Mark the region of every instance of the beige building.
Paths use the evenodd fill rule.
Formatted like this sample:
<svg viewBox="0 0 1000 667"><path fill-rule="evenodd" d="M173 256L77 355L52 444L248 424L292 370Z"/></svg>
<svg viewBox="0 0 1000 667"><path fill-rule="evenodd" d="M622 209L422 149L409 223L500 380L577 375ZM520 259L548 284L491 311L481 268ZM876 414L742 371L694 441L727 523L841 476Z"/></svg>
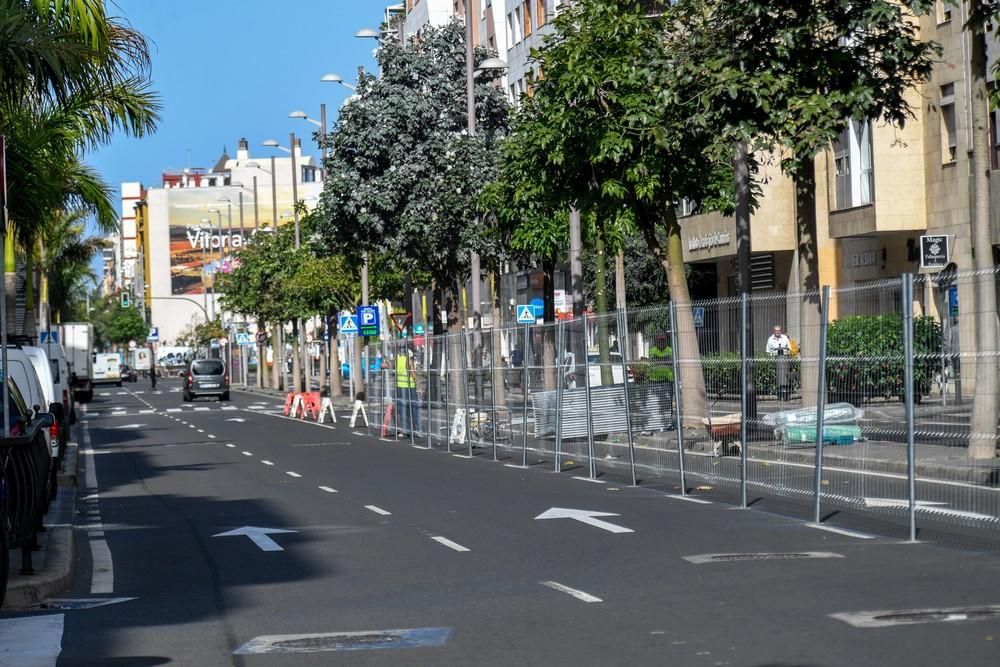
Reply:
<svg viewBox="0 0 1000 667"><path fill-rule="evenodd" d="M971 110L967 40L962 31L960 9L941 4L936 15L920 19L920 36L940 43L944 50L930 80L908 95L914 117L902 127L867 121L853 121L839 139L816 159L818 240L820 285L851 287L908 273L935 272L940 269L920 270L920 236L931 234L948 235L952 261L960 271L973 269L970 207ZM754 291L760 293L794 291L799 283L794 212L794 188L775 161L761 169L763 198L751 221ZM685 216L681 219L685 261L715 268L718 297L736 295L736 236L734 219L711 213ZM847 293L831 299L831 319L853 314L891 312L899 306L899 294L892 289L860 293ZM784 324L793 337L797 335L798 307L788 298L784 312L772 313L773 322L755 322L755 346L762 346L771 324ZM947 295L929 285L915 296L917 312L938 315ZM966 348L975 341L973 318L959 318L958 338ZM994 196L991 219L995 247L1000 239L1000 196ZM973 303L972 286L959 285L958 308ZM993 170L997 169L996 124L991 121L991 154Z"/></svg>

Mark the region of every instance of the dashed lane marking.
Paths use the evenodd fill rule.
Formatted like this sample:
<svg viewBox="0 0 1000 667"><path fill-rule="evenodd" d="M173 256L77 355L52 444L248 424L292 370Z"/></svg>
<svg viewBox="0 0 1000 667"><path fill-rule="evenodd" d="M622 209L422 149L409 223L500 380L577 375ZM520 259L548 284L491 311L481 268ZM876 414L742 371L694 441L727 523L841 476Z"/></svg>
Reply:
<svg viewBox="0 0 1000 667"><path fill-rule="evenodd" d="M471 550L466 547L441 536L431 536L433 540L441 544L458 552L468 552Z"/></svg>
<svg viewBox="0 0 1000 667"><path fill-rule="evenodd" d="M385 510L377 506L373 505L366 505L365 508L375 513L385 516L391 515L391 512Z"/></svg>
<svg viewBox="0 0 1000 667"><path fill-rule="evenodd" d="M591 603L595 603L603 602L602 599L585 592L564 585L554 581L540 581L542 585L552 589L569 595L584 602Z"/></svg>
<svg viewBox="0 0 1000 667"><path fill-rule="evenodd" d="M301 475L295 472L291 471L286 471L286 474L294 478L299 478L302 476Z"/></svg>
<svg viewBox="0 0 1000 667"><path fill-rule="evenodd" d="M328 493L338 493L337 490L327 486L319 486L318 488Z"/></svg>

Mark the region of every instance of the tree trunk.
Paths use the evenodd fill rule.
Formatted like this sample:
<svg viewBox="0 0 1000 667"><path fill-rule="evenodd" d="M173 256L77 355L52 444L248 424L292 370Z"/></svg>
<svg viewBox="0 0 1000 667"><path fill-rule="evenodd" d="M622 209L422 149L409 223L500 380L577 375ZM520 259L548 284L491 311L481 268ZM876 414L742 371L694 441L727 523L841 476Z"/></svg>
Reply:
<svg viewBox="0 0 1000 667"><path fill-rule="evenodd" d="M660 214L660 220L666 231L666 248L664 249L656 235L656 227L651 217L642 212L637 217L637 224L650 250L663 267L667 277L671 300L676 304L676 345L673 351L680 363L680 373L678 389L683 391L683 401L685 412L683 416L685 425L700 428L702 418L707 416L707 406L705 386L698 341L683 260L683 252L679 226L674 208L668 204Z"/></svg>
<svg viewBox="0 0 1000 667"><path fill-rule="evenodd" d="M272 388L276 390L282 390L282 385L281 378L282 360L280 338L281 324L274 321L271 337L272 363Z"/></svg>
<svg viewBox="0 0 1000 667"><path fill-rule="evenodd" d="M504 385L504 377L505 371L502 361L502 352L503 348L501 328L503 324L500 314L502 310L495 290L496 278L495 273L491 281L491 301L493 305L490 356L493 370L491 382L491 389L493 396L493 404L498 408L506 407L506 393Z"/></svg>
<svg viewBox="0 0 1000 667"><path fill-rule="evenodd" d="M34 339L37 333L36 323L35 284L35 267L34 256L32 252L27 252L25 259L25 312L23 326L23 335L27 336Z"/></svg>
<svg viewBox="0 0 1000 667"><path fill-rule="evenodd" d="M340 398L343 394L341 382L342 372L342 366L339 354L339 335L338 328L339 324L335 313L334 316L329 318L328 326L329 330L330 352L330 395L331 399Z"/></svg>
<svg viewBox="0 0 1000 667"><path fill-rule="evenodd" d="M607 290L607 269L605 243L599 232L595 236L595 305L597 313L598 337L597 341L599 353L601 382L602 386L613 384L613 372L610 361L609 332L609 322L607 316L608 305Z"/></svg>
<svg viewBox="0 0 1000 667"><path fill-rule="evenodd" d="M968 456L973 459L990 459L996 456L996 441L998 414L998 384L996 278L993 271L993 256L990 223L989 143L986 43L981 27L971 33L970 77L972 116L972 149L971 162L973 202L970 208L975 268L977 272L975 288L977 307L976 335L977 339L976 378ZM969 10L971 16L976 16L982 0L971 0Z"/></svg>
<svg viewBox="0 0 1000 667"><path fill-rule="evenodd" d="M819 342L820 337L821 315L817 229L815 195L816 189L814 157L810 155L800 159L794 178L795 192L795 211L798 240L799 269L801 298L800 305L800 330L793 336L800 340L800 373L802 406L815 406L817 401Z"/></svg>
<svg viewBox="0 0 1000 667"><path fill-rule="evenodd" d="M543 326L541 334L543 374L543 383L546 391L555 391L557 384L555 328L553 324L555 320L554 297L554 284L555 260L542 260L543 278L543 321L547 326Z"/></svg>
<svg viewBox="0 0 1000 667"><path fill-rule="evenodd" d="M464 391L463 374L467 368L467 361L462 353L463 321L462 323L463 310L459 301L459 290L453 285L444 291L445 305L447 321L447 363L446 372L448 384L448 398L453 407L455 415L460 410L464 409L465 403L463 399Z"/></svg>
<svg viewBox="0 0 1000 667"><path fill-rule="evenodd" d="M17 286L16 259L14 237L9 228L4 239L4 251L5 255L4 268L4 276L6 295L5 303L7 328L8 335L16 335L16 290Z"/></svg>

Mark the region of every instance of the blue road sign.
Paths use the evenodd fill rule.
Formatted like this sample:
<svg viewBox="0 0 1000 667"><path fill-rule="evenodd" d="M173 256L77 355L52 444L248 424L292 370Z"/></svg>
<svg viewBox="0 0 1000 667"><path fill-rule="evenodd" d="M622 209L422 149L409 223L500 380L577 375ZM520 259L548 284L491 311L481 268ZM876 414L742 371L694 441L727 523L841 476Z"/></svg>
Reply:
<svg viewBox="0 0 1000 667"><path fill-rule="evenodd" d="M415 335L424 335L425 331L425 326L422 324L413 324L413 331Z"/></svg>
<svg viewBox="0 0 1000 667"><path fill-rule="evenodd" d="M700 306L692 307L694 321L694 325L696 328L700 328L704 326L705 308Z"/></svg>
<svg viewBox="0 0 1000 667"><path fill-rule="evenodd" d="M237 345L242 346L251 345L251 340L249 333L237 333L235 337Z"/></svg>
<svg viewBox="0 0 1000 667"><path fill-rule="evenodd" d="M158 327L150 327L150 329L146 339L147 342L159 342L159 336Z"/></svg>
<svg viewBox="0 0 1000 667"><path fill-rule="evenodd" d="M39 339L40 343L45 343L50 341L54 343L59 343L59 334L58 330L53 330L49 331L43 331L39 333L40 338Z"/></svg>
<svg viewBox="0 0 1000 667"><path fill-rule="evenodd" d="M955 318L959 317L959 302L957 286L951 286L948 290L948 301L950 317Z"/></svg>
<svg viewBox="0 0 1000 667"><path fill-rule="evenodd" d="M339 316L338 329L341 334L350 336L357 335L359 331L357 317L354 315L342 315Z"/></svg>
<svg viewBox="0 0 1000 667"><path fill-rule="evenodd" d="M516 310L518 324L534 324L537 319L534 308L531 304L519 304Z"/></svg>
<svg viewBox="0 0 1000 667"><path fill-rule="evenodd" d="M530 305L534 311L535 319L543 317L544 313L544 301L540 298L535 298L530 301Z"/></svg>
<svg viewBox="0 0 1000 667"><path fill-rule="evenodd" d="M378 336L380 333L380 323L378 306L358 306L357 313L358 323L361 335L366 336Z"/></svg>

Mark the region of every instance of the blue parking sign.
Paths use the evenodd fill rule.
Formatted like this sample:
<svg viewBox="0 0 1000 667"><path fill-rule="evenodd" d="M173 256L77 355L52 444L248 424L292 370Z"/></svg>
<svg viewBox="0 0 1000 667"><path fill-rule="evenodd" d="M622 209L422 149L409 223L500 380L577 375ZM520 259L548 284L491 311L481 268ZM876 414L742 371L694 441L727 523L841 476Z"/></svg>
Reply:
<svg viewBox="0 0 1000 667"><path fill-rule="evenodd" d="M358 325L362 336L378 336L380 333L380 327L379 310L377 306L358 306L357 313Z"/></svg>

